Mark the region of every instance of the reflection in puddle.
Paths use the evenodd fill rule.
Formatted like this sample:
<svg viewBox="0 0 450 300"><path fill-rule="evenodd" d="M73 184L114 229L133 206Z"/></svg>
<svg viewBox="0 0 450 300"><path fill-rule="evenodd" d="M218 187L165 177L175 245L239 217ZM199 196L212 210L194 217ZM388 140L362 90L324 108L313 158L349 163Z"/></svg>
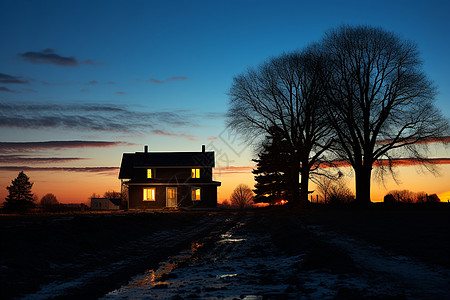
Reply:
<svg viewBox="0 0 450 300"><path fill-rule="evenodd" d="M219 243L234 242L239 242L247 240L245 239L233 239L229 238L231 239L224 239L217 242Z"/></svg>
<svg viewBox="0 0 450 300"><path fill-rule="evenodd" d="M160 263L160 266L155 270L148 270L142 275L137 276L130 281L129 284L111 292L103 297L106 298L115 297L122 294L135 289L149 290L156 287L157 288L168 284L167 280L176 277L176 275L172 273L178 266L181 263L190 259L193 255L199 248L203 246L203 243L193 242L189 250L183 251L178 255L173 257L169 257L167 261Z"/></svg>
<svg viewBox="0 0 450 300"><path fill-rule="evenodd" d="M249 256L248 254L253 252L255 248L262 248L271 253L278 255L278 251L262 246L267 244L271 237L267 235L262 236L258 235L254 236L241 233L240 228L246 223L239 223L224 233L215 233L212 240L204 239L206 245L199 254L198 249L204 246L201 242L192 243L190 249L166 260L158 268L148 271L144 274L136 277L127 285L104 296L103 299L186 299L190 298L197 299L264 299L259 295L267 293L277 294L286 289L288 285L278 284L276 276L270 274L270 282L265 282L264 274L273 270L284 268L280 265L294 265L294 261L279 262L278 257L263 263L260 256ZM266 267L266 263L271 265Z"/></svg>
<svg viewBox="0 0 450 300"><path fill-rule="evenodd" d="M216 278L220 279L224 278L228 278L237 276L239 274L234 273L236 274L229 274L217 275Z"/></svg>

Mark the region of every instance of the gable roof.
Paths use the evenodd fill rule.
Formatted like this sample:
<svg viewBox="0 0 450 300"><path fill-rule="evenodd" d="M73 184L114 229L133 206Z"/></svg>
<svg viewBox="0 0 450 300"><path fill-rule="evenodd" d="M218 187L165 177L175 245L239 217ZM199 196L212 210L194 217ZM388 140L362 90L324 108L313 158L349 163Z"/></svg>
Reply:
<svg viewBox="0 0 450 300"><path fill-rule="evenodd" d="M119 179L128 179L132 177L134 167L135 168L167 167L215 167L214 152L208 152L147 152L125 153L123 154L121 166L119 174Z"/></svg>

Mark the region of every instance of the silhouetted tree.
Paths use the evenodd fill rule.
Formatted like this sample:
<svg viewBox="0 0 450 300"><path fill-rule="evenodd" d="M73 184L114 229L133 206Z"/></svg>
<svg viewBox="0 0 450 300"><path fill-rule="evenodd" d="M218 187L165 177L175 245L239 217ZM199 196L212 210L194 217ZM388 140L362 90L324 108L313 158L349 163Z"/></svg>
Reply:
<svg viewBox="0 0 450 300"><path fill-rule="evenodd" d="M436 194L428 195L424 192L413 192L409 190L392 190L385 196L385 200L387 196L390 199L394 199L395 201L393 202L402 203L415 203L436 202L441 202Z"/></svg>
<svg viewBox="0 0 450 300"><path fill-rule="evenodd" d="M244 184L239 184L234 190L230 197L230 198L232 205L240 209L242 209L251 205L252 201L253 201L254 195L250 187Z"/></svg>
<svg viewBox="0 0 450 300"><path fill-rule="evenodd" d="M353 193L347 186L341 173L337 176L333 177L322 176L319 180L316 181L317 188L319 195L323 202L328 203L334 204L349 203L353 202L355 197Z"/></svg>
<svg viewBox="0 0 450 300"><path fill-rule="evenodd" d="M330 198L331 189L333 182L333 178L331 178L326 176L322 176L316 180L316 186L319 196L324 203L328 202Z"/></svg>
<svg viewBox="0 0 450 300"><path fill-rule="evenodd" d="M111 199L109 200L116 199L120 199L122 198L122 194L118 192L114 191L109 191L105 192L103 197L107 199Z"/></svg>
<svg viewBox="0 0 450 300"><path fill-rule="evenodd" d="M272 203L281 199L290 200L292 195L289 195L289 182L292 178L289 174L289 169L288 165L289 157L289 153L287 153L283 150L287 148L285 139L283 141L282 133L276 128L271 128L271 136L267 136L261 147L261 150L258 155L259 158L252 160L257 163L256 167L252 172L255 176L255 180L256 182L254 191L256 195L254 201L256 203Z"/></svg>
<svg viewBox="0 0 450 300"><path fill-rule="evenodd" d="M331 204L344 204L353 203L355 200L355 196L352 191L348 188L343 178L336 179L330 187L329 197L328 202Z"/></svg>
<svg viewBox="0 0 450 300"><path fill-rule="evenodd" d="M304 51L291 53L272 58L265 63L234 78L230 92L230 103L227 122L230 127L247 138L249 142L254 141L256 137L262 138L270 133L271 128L279 128L286 145L285 151L289 154L289 160L285 163L290 169L291 182L290 191L296 203L308 202L308 188L310 171L317 167L326 149L330 146L331 140L329 136L330 130L328 124L325 120L324 94L322 81L323 77L322 67L324 67L322 58L313 46ZM300 174L302 179L299 187Z"/></svg>
<svg viewBox="0 0 450 300"><path fill-rule="evenodd" d="M30 181L28 176L22 170L14 180L13 179L11 185L7 187L9 193L5 200L3 207L6 212L22 212L35 207L35 203L33 201L33 193L30 191L33 185Z"/></svg>
<svg viewBox="0 0 450 300"><path fill-rule="evenodd" d="M377 161L388 160L388 164L379 164L382 171L392 171L393 161L396 157L404 157L405 153L421 162L426 162L426 152L420 150L427 147L426 140L438 140L448 134L448 122L433 104L436 89L423 71L417 47L414 43L402 39L395 34L376 27L364 26L343 26L327 33L321 43L323 54L328 60L325 77L327 96L327 116L339 140L338 154L352 165L355 173L356 199L359 204L370 204L370 188L372 167Z"/></svg>
<svg viewBox="0 0 450 300"><path fill-rule="evenodd" d="M55 195L51 193L48 193L42 197L40 201L40 205L45 209L53 208L54 207L58 205L59 203Z"/></svg>

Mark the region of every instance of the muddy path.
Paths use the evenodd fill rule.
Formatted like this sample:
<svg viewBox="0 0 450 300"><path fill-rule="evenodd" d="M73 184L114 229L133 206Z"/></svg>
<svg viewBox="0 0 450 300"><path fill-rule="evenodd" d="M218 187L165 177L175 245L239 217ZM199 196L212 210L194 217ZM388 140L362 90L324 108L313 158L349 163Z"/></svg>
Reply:
<svg viewBox="0 0 450 300"><path fill-rule="evenodd" d="M19 246L30 245L30 241L19 242L14 248L1 249L12 257L2 258L2 298L44 299L271 299L446 299L450 294L450 271L445 264L441 265L393 251L388 247L391 243L375 243L377 234L351 235L328 216L325 222L314 213L315 222L309 215L274 211L248 211L250 212L144 214L115 216L90 216L34 220L27 223L3 224L11 235L29 233L28 239L42 240L26 253L15 253ZM44 255L43 250L57 246L61 247L52 253ZM430 241L423 240L409 246L414 247ZM36 237L41 231L48 234ZM23 275L22 282L15 280Z"/></svg>
<svg viewBox="0 0 450 300"><path fill-rule="evenodd" d="M212 232L179 254L161 262L159 266L133 278L125 285L106 294L102 299L257 299L437 299L449 296L448 280L450 275L449 270L438 266L431 266L414 259L385 252L380 248L335 232L324 230L319 226L303 225L299 218L290 216L282 219L264 216L241 215L233 227Z"/></svg>

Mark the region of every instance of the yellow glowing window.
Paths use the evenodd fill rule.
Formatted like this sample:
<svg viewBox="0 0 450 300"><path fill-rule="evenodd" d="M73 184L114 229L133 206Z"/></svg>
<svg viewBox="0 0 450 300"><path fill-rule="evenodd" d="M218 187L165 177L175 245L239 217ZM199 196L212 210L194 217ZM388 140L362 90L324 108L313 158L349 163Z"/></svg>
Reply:
<svg viewBox="0 0 450 300"><path fill-rule="evenodd" d="M192 169L192 172L191 177L194 178L200 178L200 169Z"/></svg>
<svg viewBox="0 0 450 300"><path fill-rule="evenodd" d="M193 188L192 191L192 201L199 201L201 200L200 196L201 198L201 189L199 188Z"/></svg>
<svg viewBox="0 0 450 300"><path fill-rule="evenodd" d="M155 201L155 188L144 188L143 191L143 201Z"/></svg>
<svg viewBox="0 0 450 300"><path fill-rule="evenodd" d="M176 188L168 188L167 191L168 195L166 196L170 199L175 199L176 197Z"/></svg>
<svg viewBox="0 0 450 300"><path fill-rule="evenodd" d="M147 178L152 178L152 169L147 169Z"/></svg>

